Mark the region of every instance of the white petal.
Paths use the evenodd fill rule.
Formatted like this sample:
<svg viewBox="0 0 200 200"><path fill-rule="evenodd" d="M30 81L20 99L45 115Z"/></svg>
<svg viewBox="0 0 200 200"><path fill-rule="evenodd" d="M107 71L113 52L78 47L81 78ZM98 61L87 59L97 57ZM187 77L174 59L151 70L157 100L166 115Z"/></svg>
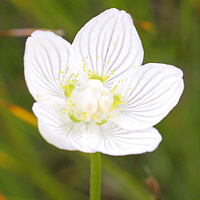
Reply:
<svg viewBox="0 0 200 200"><path fill-rule="evenodd" d="M68 61L69 53L71 46L68 42L51 32L47 31L35 31L32 36L27 39L24 58L25 76L26 82L30 92L36 101L40 99L41 93L44 98L49 96L55 96L63 98L64 94L59 83L62 82L64 71L66 71Z"/></svg>
<svg viewBox="0 0 200 200"><path fill-rule="evenodd" d="M142 62L143 58L143 48L140 39L136 30L133 24L131 16L124 11L120 11L116 9L110 9L91 19L78 33L72 45L72 53L70 56L70 64L75 68L83 72L83 67L85 62L86 71L85 76L88 76L87 71L89 70L93 71L99 75L109 75L110 77L107 81L106 85L113 79L117 77L133 66L140 66Z"/></svg>
<svg viewBox="0 0 200 200"><path fill-rule="evenodd" d="M133 154L139 154L147 152L150 152L156 149L160 142L161 142L162 138L158 131L154 128L149 128L137 131L123 129L111 122L107 122L107 123L101 126L99 126L95 124L90 124L88 128L90 132L86 135L84 137L86 145L87 145L91 148L92 148L97 152L102 152L102 153L111 155L115 156L119 156Z"/></svg>
<svg viewBox="0 0 200 200"><path fill-rule="evenodd" d="M37 117L38 121L39 130L44 139L49 143L57 147L58 148L68 150L74 150L87 151L82 145L81 141L82 135L86 128L85 123L79 122L81 123L76 123L70 120L67 114L64 113L60 110L62 110L64 106L54 103L47 101L42 101L44 102L40 102L34 103L33 108L34 113Z"/></svg>
<svg viewBox="0 0 200 200"><path fill-rule="evenodd" d="M183 79L182 78L183 74L181 70L173 66L162 64L150 63L138 68L132 69L124 79L128 78L127 81L123 81L119 84L118 91L120 93L124 96L127 103L121 106L121 110L116 117L112 118L111 120L118 125L123 128L133 130L137 130L147 128L153 126L159 122L175 107L179 100L183 91L184 87Z"/></svg>

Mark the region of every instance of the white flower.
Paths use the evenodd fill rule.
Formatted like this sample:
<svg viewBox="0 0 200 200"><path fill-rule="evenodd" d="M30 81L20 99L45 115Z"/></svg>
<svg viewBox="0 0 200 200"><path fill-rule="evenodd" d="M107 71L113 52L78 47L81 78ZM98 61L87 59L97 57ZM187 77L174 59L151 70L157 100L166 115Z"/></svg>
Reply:
<svg viewBox="0 0 200 200"><path fill-rule="evenodd" d="M111 155L117 155L138 154L155 150L162 139L158 131L152 127L163 119L178 102L184 88L181 70L171 65L150 63L141 66L143 59L143 48L139 37L129 14L124 11L120 11L116 9L109 9L91 20L78 32L72 44L51 32L39 31L34 32L27 40L24 59L25 67L25 78L29 91L37 102L33 104L33 110L38 119L39 131L46 141L59 148L69 150L77 150L90 153L95 152L100 152Z"/></svg>

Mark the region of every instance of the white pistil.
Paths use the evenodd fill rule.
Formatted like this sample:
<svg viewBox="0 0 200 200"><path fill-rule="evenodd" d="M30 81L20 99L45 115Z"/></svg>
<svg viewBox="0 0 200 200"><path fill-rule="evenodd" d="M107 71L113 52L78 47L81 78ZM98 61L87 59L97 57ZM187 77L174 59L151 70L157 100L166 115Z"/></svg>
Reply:
<svg viewBox="0 0 200 200"><path fill-rule="evenodd" d="M111 102L110 98L107 96L102 96L99 100L98 102L99 110L103 112L104 113L108 112L109 108L110 108Z"/></svg>
<svg viewBox="0 0 200 200"><path fill-rule="evenodd" d="M83 103L82 104L82 111L87 113L88 114L94 114L97 110L98 107L97 102L95 98L89 98L91 97L84 99Z"/></svg>

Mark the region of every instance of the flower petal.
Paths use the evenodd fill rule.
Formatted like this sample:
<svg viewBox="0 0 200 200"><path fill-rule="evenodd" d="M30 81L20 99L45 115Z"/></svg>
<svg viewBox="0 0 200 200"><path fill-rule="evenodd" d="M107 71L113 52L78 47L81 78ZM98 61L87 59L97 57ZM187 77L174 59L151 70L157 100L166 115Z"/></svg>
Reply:
<svg viewBox="0 0 200 200"><path fill-rule="evenodd" d="M57 102L53 103L49 101L41 101L43 102L38 102L34 103L33 108L34 113L37 117L39 130L44 139L49 143L57 147L58 148L68 150L75 150L86 151L88 150L83 147L82 146L82 141L81 143L82 134L85 130L85 123L81 122L80 123L76 123L70 120L68 116L68 114L63 113L62 110L64 106L63 105L59 105Z"/></svg>
<svg viewBox="0 0 200 200"><path fill-rule="evenodd" d="M73 67L82 71L85 69L85 76L88 77L88 73L93 72L99 76L105 75L108 79L106 84L109 84L109 80L110 81L126 71L133 66L140 66L143 60L143 48L140 39L136 30L133 24L131 16L124 11L120 11L116 9L109 9L91 20L78 32L72 45L72 53L70 56L70 63ZM109 78L106 76L111 76Z"/></svg>
<svg viewBox="0 0 200 200"><path fill-rule="evenodd" d="M64 94L61 89L60 82L62 82L64 72L67 68L69 53L71 46L68 42L51 32L47 31L36 31L27 39L24 58L25 73L25 77L28 88L30 92L36 101L43 99L48 99L48 96L55 96L63 98Z"/></svg>
<svg viewBox="0 0 200 200"><path fill-rule="evenodd" d="M107 122L107 123L101 126L99 126L94 123L89 125L88 129L90 133L84 136L84 140L90 148L92 148L96 151L115 156L119 156L133 154L139 154L147 152L150 152L156 149L160 142L161 142L162 138L158 131L154 128L149 128L137 131L129 130L124 129L118 126L111 122Z"/></svg>
<svg viewBox="0 0 200 200"><path fill-rule="evenodd" d="M179 100L183 91L184 85L182 78L183 74L181 70L173 66L164 64L149 63L141 67L133 69L128 72L124 78L127 81L121 81L120 85L115 92L121 93L127 103L123 104L120 111L117 116L111 119L112 121L121 127L132 130L138 130L146 128L153 126L159 122L175 107Z"/></svg>

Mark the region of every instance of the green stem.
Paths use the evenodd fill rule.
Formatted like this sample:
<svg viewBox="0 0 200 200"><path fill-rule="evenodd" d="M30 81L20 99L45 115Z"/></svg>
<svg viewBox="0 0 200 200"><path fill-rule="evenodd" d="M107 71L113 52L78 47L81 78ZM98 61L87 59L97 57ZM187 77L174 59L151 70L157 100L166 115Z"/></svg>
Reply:
<svg viewBox="0 0 200 200"><path fill-rule="evenodd" d="M90 154L90 200L100 200L101 190L101 164L100 153L98 152L96 153L94 153Z"/></svg>

